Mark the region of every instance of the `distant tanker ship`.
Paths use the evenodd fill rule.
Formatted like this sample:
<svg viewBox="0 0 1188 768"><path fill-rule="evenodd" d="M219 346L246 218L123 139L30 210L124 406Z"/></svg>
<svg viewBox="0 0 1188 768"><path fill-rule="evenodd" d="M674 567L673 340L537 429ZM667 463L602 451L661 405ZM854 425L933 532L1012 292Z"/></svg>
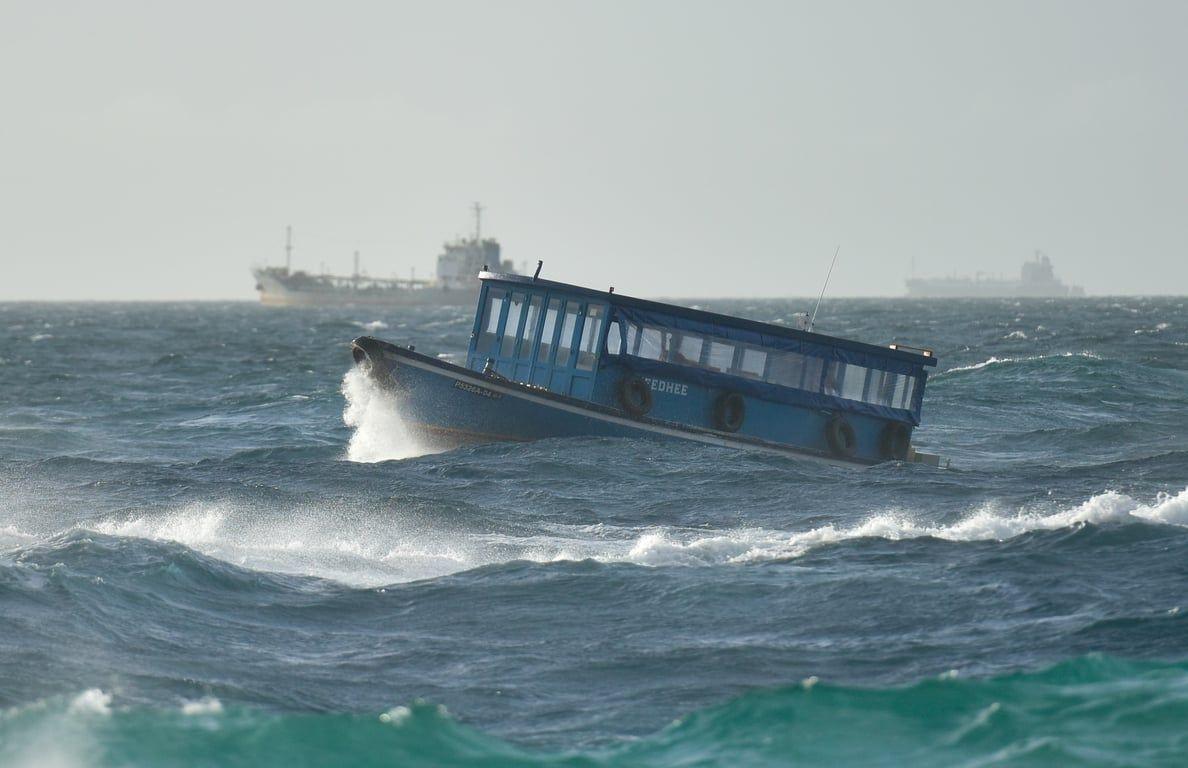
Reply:
<svg viewBox="0 0 1188 768"><path fill-rule="evenodd" d="M481 206L475 203L475 230L473 236L447 242L437 260L435 277L431 279L374 278L360 273L358 256L356 252L353 274L348 276L311 273L291 268L292 245L291 232L287 233L285 266L257 267L252 270L261 302L269 306L344 306L359 305L393 307L420 305L464 305L473 303L480 286L477 274L485 269L515 274L511 260L502 260L500 244L494 239L481 237Z"/></svg>
<svg viewBox="0 0 1188 768"><path fill-rule="evenodd" d="M988 298L1063 297L1084 296L1082 287L1066 285L1055 276L1049 256L1036 250L1035 257L1022 265L1019 280L987 278L980 274L975 277L923 278L911 278L906 281L908 296L922 298Z"/></svg>

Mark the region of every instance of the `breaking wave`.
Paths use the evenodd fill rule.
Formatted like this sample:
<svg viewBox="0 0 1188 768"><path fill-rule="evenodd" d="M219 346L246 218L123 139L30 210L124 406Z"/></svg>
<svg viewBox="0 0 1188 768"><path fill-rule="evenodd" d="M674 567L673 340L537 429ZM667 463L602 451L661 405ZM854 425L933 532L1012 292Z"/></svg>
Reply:
<svg viewBox="0 0 1188 768"><path fill-rule="evenodd" d="M1077 357L1095 360L1102 360L1101 355L1088 351L1083 351L1078 353L1068 352L1057 354L1016 357L1007 357L1001 358L994 356L989 357L988 359L978 363L950 368L944 371L943 374L948 374L980 370L993 366L1026 363L1052 359L1070 358Z"/></svg>
<svg viewBox="0 0 1188 768"><path fill-rule="evenodd" d="M435 577L484 564L476 551L459 542L451 531L426 527L403 518L397 510L384 519L345 510L323 509L285 510L281 515L269 510L193 504L171 512L140 515L97 521L86 528L110 536L139 538L181 544L204 555L250 569L328 579L352 586L368 587Z"/></svg>
<svg viewBox="0 0 1188 768"><path fill-rule="evenodd" d="M987 506L956 522L946 525L918 522L911 514L891 512L877 514L852 527L827 525L796 533L745 530L732 533L683 539L664 531L648 533L638 539L628 553L627 560L648 565L684 565L749 562L798 557L815 548L860 539L877 538L892 541L927 538L959 542L1008 540L1031 532L1059 530L1089 524L1149 523L1188 526L1188 488L1177 495L1162 495L1151 505L1142 504L1123 494L1108 492L1097 495L1075 508L1054 513L1022 512L1007 514Z"/></svg>
<svg viewBox="0 0 1188 768"><path fill-rule="evenodd" d="M866 539L897 541L929 538L954 542L1003 541L1029 533L1076 528L1083 525L1154 524L1188 527L1188 488L1176 495L1161 494L1150 505L1113 491L1096 495L1076 507L1047 513L1033 510L1006 511L989 504L951 523L928 522L907 511L880 511L851 526L829 524L800 531L742 528L713 531L665 526L639 527L547 524L516 534L454 527L429 517L393 510L376 515L348 509L285 510L280 515L266 510L195 504L164 513L130 515L93 522L82 527L106 535L178 543L210 557L255 570L324 578L353 586L370 587L436 577L480 567L522 561L543 563L586 560L656 567L712 566L794 559L818 548ZM29 546L28 535L14 530L6 532L12 543Z"/></svg>

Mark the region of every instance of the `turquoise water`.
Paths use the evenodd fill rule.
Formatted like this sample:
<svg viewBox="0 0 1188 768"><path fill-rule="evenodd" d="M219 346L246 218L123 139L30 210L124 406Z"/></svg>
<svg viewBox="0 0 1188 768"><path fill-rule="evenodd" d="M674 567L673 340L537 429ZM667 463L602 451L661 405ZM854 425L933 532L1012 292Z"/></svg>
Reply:
<svg viewBox="0 0 1188 768"><path fill-rule="evenodd" d="M0 305L0 766L337 765L1186 765L1188 714L1188 313L1181 298L1014 302L837 301L822 320L825 331L879 343L894 340L935 346L941 363L929 384L918 445L953 458L953 472L893 464L859 471L677 443L596 439L484 446L430 455L400 430L398 404L350 371L349 339L364 332L449 355L465 349L469 309L267 311L252 305ZM791 302L703 302L703 306L778 322L800 307Z"/></svg>
<svg viewBox="0 0 1188 768"><path fill-rule="evenodd" d="M238 707L226 710L208 700L174 711L138 708L114 710L103 696L51 701L8 714L0 724L7 759L53 759L65 764L187 766L191 765L278 766L310 764L376 766L404 765L581 766L848 765L1181 765L1188 750L1188 665L1143 664L1093 657L1066 662L1043 672L976 681L947 676L900 688L872 689L836 687L811 680L797 686L754 691L727 703L688 715L647 738L612 747L585 751L525 750L460 723L439 706L418 702L376 715L278 713Z"/></svg>

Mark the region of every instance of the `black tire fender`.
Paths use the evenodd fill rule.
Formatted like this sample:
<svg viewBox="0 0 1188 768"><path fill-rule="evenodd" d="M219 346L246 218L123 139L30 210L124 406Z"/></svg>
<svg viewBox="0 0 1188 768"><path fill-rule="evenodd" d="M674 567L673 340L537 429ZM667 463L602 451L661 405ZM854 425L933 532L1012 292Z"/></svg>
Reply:
<svg viewBox="0 0 1188 768"><path fill-rule="evenodd" d="M883 429L880 435L880 453L886 460L906 460L910 444L910 430L903 422L894 421L888 423Z"/></svg>
<svg viewBox="0 0 1188 768"><path fill-rule="evenodd" d="M618 400L623 410L632 416L638 418L647 414L653 406L653 396L649 383L639 376L627 375L619 383L617 389Z"/></svg>
<svg viewBox="0 0 1188 768"><path fill-rule="evenodd" d="M835 455L841 457L850 457L855 453L857 446L856 434L853 428L842 415L834 415L827 423L825 429L825 435L830 451Z"/></svg>
<svg viewBox="0 0 1188 768"><path fill-rule="evenodd" d="M743 424L746 416L746 403L742 395L737 392L727 392L722 394L715 400L713 415L714 424L717 429L728 432L737 432Z"/></svg>

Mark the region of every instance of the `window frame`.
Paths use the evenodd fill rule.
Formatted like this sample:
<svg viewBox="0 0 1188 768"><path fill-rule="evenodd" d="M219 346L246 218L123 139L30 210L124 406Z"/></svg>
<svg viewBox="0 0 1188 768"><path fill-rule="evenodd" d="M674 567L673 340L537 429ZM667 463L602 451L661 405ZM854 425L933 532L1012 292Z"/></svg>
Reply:
<svg viewBox="0 0 1188 768"><path fill-rule="evenodd" d="M517 341L515 359L521 362L535 363L535 350L543 324L544 310L546 306L546 298L544 294L537 292L529 292L521 331L518 336ZM529 330L528 319L532 316L534 311L536 315L532 324L532 333L530 338L525 337ZM528 349L523 348L526 342Z"/></svg>
<svg viewBox="0 0 1188 768"><path fill-rule="evenodd" d="M556 346L556 351L553 355L554 360L553 368L568 369L573 368L576 361L577 355L573 354L576 350L575 337L580 341L580 332L583 326L585 305L580 299L566 300L562 309L562 314ZM567 346L562 347L562 337L565 331L565 323L573 317L573 327L570 331ZM561 362L559 356L562 349L566 352L565 362ZM577 308L574 313L570 314L569 310L571 306Z"/></svg>
<svg viewBox="0 0 1188 768"><path fill-rule="evenodd" d="M557 346L557 338L560 332L561 324L558 320L563 314L566 302L562 298L549 295L545 305L545 311L542 315L541 334L537 341L538 351L533 365L538 365L551 367L556 356ZM549 320L549 312L554 310L552 325L549 335L548 344L548 350L544 358L540 358L540 351L543 351L545 343L544 332L545 327Z"/></svg>
<svg viewBox="0 0 1188 768"><path fill-rule="evenodd" d="M521 339L521 330L526 321L528 304L531 298L531 293L512 291L506 295L506 307L503 331L500 337L499 352L499 357L505 359L516 359ZM513 306L516 302L517 296L520 300L516 316L514 329L506 327L508 322L512 320L511 314ZM510 337L510 354L507 350Z"/></svg>
<svg viewBox="0 0 1188 768"><path fill-rule="evenodd" d="M475 354L487 358L493 357L496 349L502 343L502 330L505 319L509 290L502 288L489 287L484 294L483 299L482 310L479 314L477 332L475 342ZM491 309L496 298L500 302L497 317L492 331L488 333L487 329L490 325ZM485 335L490 338L490 343L486 349L482 349Z"/></svg>
<svg viewBox="0 0 1188 768"><path fill-rule="evenodd" d="M596 368L601 357L606 320L609 314L607 305L596 302L589 302L583 306L581 318L581 331L577 334L578 340L574 368L579 371L592 371ZM587 330L592 332L587 337ZM594 327L591 331L591 322ZM588 365L583 364L588 361Z"/></svg>

